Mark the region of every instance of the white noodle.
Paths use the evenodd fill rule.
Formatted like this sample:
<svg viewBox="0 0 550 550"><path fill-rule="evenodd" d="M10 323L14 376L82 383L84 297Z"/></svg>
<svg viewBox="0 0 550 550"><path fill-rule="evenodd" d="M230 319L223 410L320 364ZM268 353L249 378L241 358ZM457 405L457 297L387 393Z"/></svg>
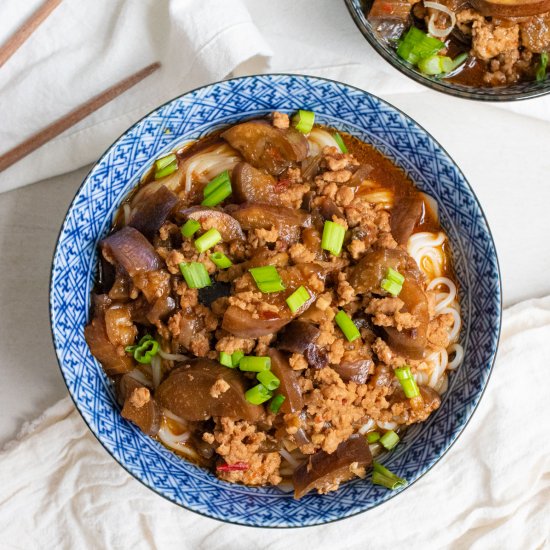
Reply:
<svg viewBox="0 0 550 550"><path fill-rule="evenodd" d="M309 149L309 156L315 156L321 153L324 147L336 147L339 151L339 146L330 133L324 130L318 128L314 128L310 133L308 137Z"/></svg>
<svg viewBox="0 0 550 550"><path fill-rule="evenodd" d="M158 437L166 446L183 454L184 454L190 458L195 460L199 458L196 452L184 444L190 438L190 432L185 432L179 435L174 435L164 422L158 433Z"/></svg>
<svg viewBox="0 0 550 550"><path fill-rule="evenodd" d="M374 420L370 419L369 420L369 421L364 424L358 431L359 434L364 435L373 428L375 424Z"/></svg>
<svg viewBox="0 0 550 550"><path fill-rule="evenodd" d="M164 352L163 350L159 350L158 354L164 359L166 360L177 361L186 361L190 359L189 356L188 356L181 354L175 354Z"/></svg>
<svg viewBox="0 0 550 550"><path fill-rule="evenodd" d="M385 189L380 189L367 193L361 193L361 199L373 204L380 204L384 209L388 209L392 208L394 201L393 193L389 190Z"/></svg>
<svg viewBox="0 0 550 550"><path fill-rule="evenodd" d="M442 311L441 310L447 307L455 300L457 292L456 285L449 278L445 277L437 277L431 280L427 287L428 290L436 290L439 286L444 285L449 289L449 293L441 292L436 296L436 300L435 313L438 314Z"/></svg>
<svg viewBox="0 0 550 550"><path fill-rule="evenodd" d="M384 422L378 421L375 423L379 426L378 427L384 430L394 430L398 427L396 422Z"/></svg>
<svg viewBox="0 0 550 550"><path fill-rule="evenodd" d="M464 356L464 352L463 348L460 344L456 343L451 345L448 349L448 353L450 356L453 352L455 354L453 359L448 363L447 368L449 370L453 370L457 368L462 362Z"/></svg>
<svg viewBox="0 0 550 550"><path fill-rule="evenodd" d="M285 480L276 485L276 488L286 493L294 491L294 487L292 482L289 480Z"/></svg>
<svg viewBox="0 0 550 550"><path fill-rule="evenodd" d="M289 452L285 449L282 448L278 450L280 454L293 468L297 468L300 464L300 462L293 457L290 452Z"/></svg>
<svg viewBox="0 0 550 550"><path fill-rule="evenodd" d="M159 355L155 355L151 361L151 366L153 382L153 387L156 389L160 383L161 378L162 374L162 367L161 358Z"/></svg>
<svg viewBox="0 0 550 550"><path fill-rule="evenodd" d="M182 418L176 415L167 409L163 409L162 413L165 417L170 419L174 421L184 427L187 425L186 421Z"/></svg>
<svg viewBox="0 0 550 550"><path fill-rule="evenodd" d="M445 242L446 236L442 233L419 232L410 236L407 246L407 250L409 254L415 261L422 272L426 275L429 280L442 275L445 258L441 245Z"/></svg>
<svg viewBox="0 0 550 550"><path fill-rule="evenodd" d="M131 218L131 208L129 204L127 203L126 202L123 206L124 220L124 225L128 225L129 222Z"/></svg>
<svg viewBox="0 0 550 550"><path fill-rule="evenodd" d="M428 385L433 388L437 386L439 379L444 372L447 366L448 362L448 355L446 350L444 348L428 357L428 361L433 362L434 366L429 378Z"/></svg>
<svg viewBox="0 0 550 550"><path fill-rule="evenodd" d="M146 386L151 386L151 382L139 369L135 369L128 373L128 376L136 380L142 384Z"/></svg>

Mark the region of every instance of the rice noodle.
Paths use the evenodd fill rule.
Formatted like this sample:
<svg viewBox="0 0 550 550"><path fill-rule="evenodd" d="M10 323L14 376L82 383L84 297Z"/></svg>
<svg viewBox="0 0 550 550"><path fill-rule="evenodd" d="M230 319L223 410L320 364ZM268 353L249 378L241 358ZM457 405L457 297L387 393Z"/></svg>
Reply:
<svg viewBox="0 0 550 550"><path fill-rule="evenodd" d="M453 370L457 368L462 362L464 356L464 352L463 348L460 344L456 343L451 345L448 349L448 354L451 355L454 353L454 358L448 363L447 368L449 370Z"/></svg>
<svg viewBox="0 0 550 550"><path fill-rule="evenodd" d="M159 356L166 360L177 361L187 361L191 358L190 357L182 354L175 354L164 352L163 350L159 349L159 353L158 351Z"/></svg>
<svg viewBox="0 0 550 550"><path fill-rule="evenodd" d="M168 447L194 460L200 459L197 453L189 447L185 445L191 434L187 431L179 435L173 434L166 423L164 421L157 435L161 442L163 443Z"/></svg>
<svg viewBox="0 0 550 550"><path fill-rule="evenodd" d="M155 355L151 361L151 365L153 384L154 389L156 389L160 383L162 375L162 364L160 355Z"/></svg>
<svg viewBox="0 0 550 550"><path fill-rule="evenodd" d="M300 462L293 457L292 454L285 449L282 448L278 450L280 454L294 469L297 468L300 464Z"/></svg>
<svg viewBox="0 0 550 550"><path fill-rule="evenodd" d="M130 205L127 203L126 202L123 206L124 221L124 225L128 225L129 222L131 218L131 213L132 213Z"/></svg>
<svg viewBox="0 0 550 550"><path fill-rule="evenodd" d="M310 133L308 137L309 147L309 156L315 156L321 153L324 147L336 147L339 151L339 146L330 133L324 130L318 128L314 128Z"/></svg>
<svg viewBox="0 0 550 550"><path fill-rule="evenodd" d="M428 380L428 385L432 388L436 387L440 378L444 372L447 366L448 362L448 355L446 350L444 349L439 351L432 354L428 357L428 361L432 362L434 366Z"/></svg>
<svg viewBox="0 0 550 550"><path fill-rule="evenodd" d="M435 25L435 20L438 14L432 13L428 22L428 33L438 38L446 38L452 31L456 24L456 16L453 11L440 3L429 1L424 1L424 7L443 12L444 13L449 16L450 20L449 25L443 29L438 29Z"/></svg>
<svg viewBox="0 0 550 550"><path fill-rule="evenodd" d="M427 289L430 290L436 290L439 286L444 285L449 289L449 293L441 292L437 294L436 299L435 313L438 314L444 309L448 307L456 299L457 291L456 286L452 280L446 277L436 277L428 284Z"/></svg>
<svg viewBox="0 0 550 550"><path fill-rule="evenodd" d="M384 430L394 430L398 427L396 422L386 422L378 421L375 423L379 426L378 427Z"/></svg>
<svg viewBox="0 0 550 550"><path fill-rule="evenodd" d="M294 487L293 483L289 480L284 480L277 485L275 487L285 493L293 492L294 491Z"/></svg>
<svg viewBox="0 0 550 550"><path fill-rule="evenodd" d="M419 194L423 197L424 201L428 207L436 221L439 222L439 211L437 201L430 195L426 193L422 192Z"/></svg>
<svg viewBox="0 0 550 550"><path fill-rule="evenodd" d="M374 427L375 423L373 419L369 419L369 421L362 426L361 427L358 431L359 434L364 435Z"/></svg>
<svg viewBox="0 0 550 550"><path fill-rule="evenodd" d="M138 369L134 369L128 373L128 376L134 379L142 384L146 386L151 386L151 381Z"/></svg>
<svg viewBox="0 0 550 550"><path fill-rule="evenodd" d="M444 233L419 232L411 236L407 244L407 250L409 254L416 262L420 269L426 276L430 280L441 277L445 260L445 255L441 247L447 238Z"/></svg>
<svg viewBox="0 0 550 550"><path fill-rule="evenodd" d="M388 189L377 189L367 193L361 193L361 199L373 204L377 204L381 205L385 209L391 209L394 203L394 199L392 191Z"/></svg>
<svg viewBox="0 0 550 550"><path fill-rule="evenodd" d="M184 427L187 426L187 422L182 418L176 415L167 409L163 409L162 414L167 418L174 421Z"/></svg>

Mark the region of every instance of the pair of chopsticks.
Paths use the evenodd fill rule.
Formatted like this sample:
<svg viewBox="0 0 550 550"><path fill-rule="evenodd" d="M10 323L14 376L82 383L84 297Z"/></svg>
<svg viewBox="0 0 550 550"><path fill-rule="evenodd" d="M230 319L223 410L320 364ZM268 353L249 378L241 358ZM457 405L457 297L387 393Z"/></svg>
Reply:
<svg viewBox="0 0 550 550"><path fill-rule="evenodd" d="M88 100L83 104L52 123L12 149L0 156L0 172L12 165L74 125L126 91L160 68L160 63L156 62L133 74ZM61 0L45 0L43 4L36 10L8 40L0 49L0 69L9 58L13 55L61 2Z"/></svg>

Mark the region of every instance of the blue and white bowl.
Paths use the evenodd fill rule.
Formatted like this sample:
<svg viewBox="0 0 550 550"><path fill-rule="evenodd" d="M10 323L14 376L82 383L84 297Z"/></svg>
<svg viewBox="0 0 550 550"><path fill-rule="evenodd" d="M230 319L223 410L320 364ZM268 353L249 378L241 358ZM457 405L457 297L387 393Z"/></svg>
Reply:
<svg viewBox="0 0 550 550"><path fill-rule="evenodd" d="M90 297L96 270L98 241L107 234L119 205L155 160L186 140L200 138L219 126L231 124L276 110L290 112L303 108L316 112L316 120L352 134L374 146L407 172L419 188L437 199L442 225L450 239L456 275L459 280L463 325L461 340L466 355L462 366L450 376L449 387L442 400L442 406L424 423L408 431L399 447L383 461L393 472L413 483L437 462L461 433L477 406L490 375L499 336L501 309L500 277L494 244L480 205L461 171L437 142L411 119L385 102L361 90L340 83L312 77L288 75L265 75L234 79L199 88L165 104L134 125L111 146L87 176L70 207L61 230L53 261L50 294L51 322L55 348L63 377L78 410L100 443L129 473L160 495L185 508L210 517L239 524L268 527L293 527L322 524L366 511L399 494L359 479L346 483L337 491L324 496L311 494L298 501L276 488L253 488L230 484L173 454L122 418L107 376L88 349L82 333L90 312Z"/></svg>

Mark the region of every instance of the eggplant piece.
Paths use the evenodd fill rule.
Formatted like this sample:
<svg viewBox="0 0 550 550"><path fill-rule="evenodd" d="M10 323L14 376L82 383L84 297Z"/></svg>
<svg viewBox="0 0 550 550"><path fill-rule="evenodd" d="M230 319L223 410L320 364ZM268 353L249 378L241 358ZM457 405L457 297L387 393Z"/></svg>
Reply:
<svg viewBox="0 0 550 550"><path fill-rule="evenodd" d="M280 351L273 349L268 349L268 355L271 359L271 371L280 381L278 392L286 397L281 407L282 413L298 413L303 409L304 405L301 388L299 382L299 373L293 370L290 366L286 357Z"/></svg>
<svg viewBox="0 0 550 550"><path fill-rule="evenodd" d="M485 17L500 17L504 18L511 17L519 17L539 15L550 11L550 0L470 0L471 6Z"/></svg>
<svg viewBox="0 0 550 550"><path fill-rule="evenodd" d="M203 421L211 417L219 417L223 416L235 419L242 419L254 422L258 421L264 413L262 406L250 404L244 397L246 389L243 377L240 372L222 367L217 363L207 359L200 358L192 360L172 371L166 379L157 388L155 396L158 403L173 413L188 421ZM215 398L210 394L210 389L219 380L223 380L229 385L229 389Z"/></svg>
<svg viewBox="0 0 550 550"><path fill-rule="evenodd" d="M416 227L421 221L425 212L424 201L420 195L414 194L415 195L405 197L398 201L391 211L391 220L390 218L391 233L398 244L405 245Z"/></svg>
<svg viewBox="0 0 550 550"><path fill-rule="evenodd" d="M165 293L155 301L146 315L147 319L150 323L154 325L164 320L176 309L177 305L175 300L169 293Z"/></svg>
<svg viewBox="0 0 550 550"><path fill-rule="evenodd" d="M369 179L370 174L373 172L374 168L371 164L363 164L357 168L357 169L353 174L347 185L351 187L358 187L362 185L365 181Z"/></svg>
<svg viewBox="0 0 550 550"><path fill-rule="evenodd" d="M127 392L127 393L121 413L122 417L138 426L145 434L154 437L159 431L161 420L161 410L152 396L149 389L137 382L137 386Z"/></svg>
<svg viewBox="0 0 550 550"><path fill-rule="evenodd" d="M251 312L245 311L238 307L230 305L225 312L222 323L222 328L228 332L238 337L247 338L256 338L277 332L292 320L290 314L290 310L282 312L280 316L276 314L272 317L258 318L254 318Z"/></svg>
<svg viewBox="0 0 550 550"><path fill-rule="evenodd" d="M224 242L229 242L235 240L244 240L245 237L240 224L234 217L218 209L206 207L198 205L178 212L184 219L192 219L200 222L202 226L209 229L213 228L217 229L220 233Z"/></svg>
<svg viewBox="0 0 550 550"><path fill-rule="evenodd" d="M550 13L547 13L539 17L529 17L525 22L520 23L521 43L525 49L535 53L539 53L548 52L550 49Z"/></svg>
<svg viewBox="0 0 550 550"><path fill-rule="evenodd" d="M368 378L370 372L374 362L369 358L352 361L343 361L336 365L331 366L340 376L344 382L354 382L358 384L365 384Z"/></svg>
<svg viewBox="0 0 550 550"><path fill-rule="evenodd" d="M135 228L149 239L152 239L166 220L179 199L173 192L163 185L156 191L138 203L128 225Z"/></svg>
<svg viewBox="0 0 550 550"><path fill-rule="evenodd" d="M428 386L420 385L418 386L423 402L423 406L431 410L438 408L441 402L441 397L434 389ZM398 387L391 396L389 400L391 404L400 403L410 404L411 400L407 398L402 388Z"/></svg>
<svg viewBox="0 0 550 550"><path fill-rule="evenodd" d="M402 1L398 0L374 0L368 15L367 19L376 34L383 40L387 41L399 39L409 24L411 8L412 4L406 0Z"/></svg>
<svg viewBox="0 0 550 550"><path fill-rule="evenodd" d="M293 128L283 129L275 128L265 121L251 121L233 126L220 135L233 147L240 152L245 160L257 168L266 170L270 175L279 175L293 163L300 162L308 156L309 146L305 136Z"/></svg>
<svg viewBox="0 0 550 550"><path fill-rule="evenodd" d="M231 292L231 284L226 282L218 281L213 281L212 285L199 289L198 294L198 298L200 303L205 306L210 308L213 302L218 299L222 297L230 296Z"/></svg>
<svg viewBox="0 0 550 550"><path fill-rule="evenodd" d="M246 230L259 229L270 229L274 227L279 231L279 238L288 242L294 242L299 240L302 228L311 227L311 216L302 210L265 204L246 203L231 211L232 216L240 223L242 228Z"/></svg>
<svg viewBox="0 0 550 550"><path fill-rule="evenodd" d="M364 437L355 435L338 445L337 449L331 455L321 450L309 456L307 461L295 469L293 476L293 482L295 491L294 496L297 500L315 488L322 493L336 484L353 478L355 474L350 469L351 465L356 463L357 467L369 467L372 463L372 455Z"/></svg>
<svg viewBox="0 0 550 550"><path fill-rule="evenodd" d="M129 372L134 366L134 362L133 358L127 355L118 355L117 346L110 342L106 329L104 314L98 312L95 318L84 328L84 336L92 354L101 364L105 372L109 376L113 376L123 374Z"/></svg>
<svg viewBox="0 0 550 550"><path fill-rule="evenodd" d="M162 264L161 260L146 237L133 227L127 226L116 232L110 235L100 243L103 255L107 261L116 266L120 266L132 277L140 273L145 273L160 269Z"/></svg>
<svg viewBox="0 0 550 550"><path fill-rule="evenodd" d="M325 197L321 203L319 209L321 216L326 220L332 221L334 216L338 218L345 219L344 213L342 211L329 197Z"/></svg>
<svg viewBox="0 0 550 550"><path fill-rule="evenodd" d="M328 365L328 355L326 350L320 348L315 344L320 334L320 330L314 325L308 322L298 320L292 322L286 326L279 338L278 349L304 355L310 367L318 369L323 368Z"/></svg>
<svg viewBox="0 0 550 550"><path fill-rule="evenodd" d="M232 176L232 183L233 195L237 203L249 202L254 203L276 204L281 204L278 194L277 187L277 180L272 176L260 170L245 162L241 162L234 168Z"/></svg>

